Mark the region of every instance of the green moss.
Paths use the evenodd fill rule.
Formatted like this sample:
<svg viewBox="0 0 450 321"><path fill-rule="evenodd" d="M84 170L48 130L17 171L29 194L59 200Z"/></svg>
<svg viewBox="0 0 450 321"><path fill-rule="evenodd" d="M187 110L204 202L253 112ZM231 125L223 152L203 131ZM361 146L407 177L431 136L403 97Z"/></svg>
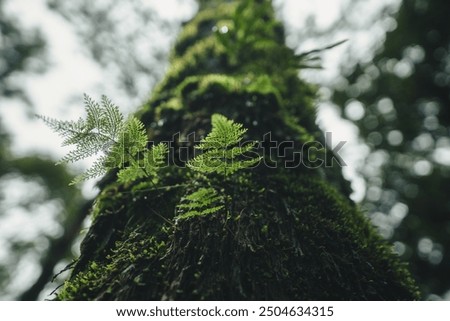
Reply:
<svg viewBox="0 0 450 321"><path fill-rule="evenodd" d="M248 99L246 100L241 98L258 96L263 97L272 103L264 111L275 111L281 108L281 98L278 89L271 83L270 78L265 75L257 77L250 75L243 77L235 77L222 74L211 74L203 76L191 76L184 80L177 88L177 93L179 94L184 106L191 109L195 109L208 108L208 104L205 104L205 98L212 97L227 97L228 101L223 103L230 105L230 96L238 96L239 106L243 100L245 105L254 104Z"/></svg>
<svg viewBox="0 0 450 321"><path fill-rule="evenodd" d="M174 58L164 80L162 82L157 88L156 92L163 92L161 91L175 88L186 77L193 74L204 74L209 72L212 68L219 71L225 69L226 63L225 49L217 41L212 35L196 42L192 47L190 47L183 56Z"/></svg>
<svg viewBox="0 0 450 321"><path fill-rule="evenodd" d="M242 180L234 198L232 219L220 213L207 217L178 222L175 229L166 230L170 250L164 253L162 270L156 273L170 284L176 280L176 288L167 285L154 297L144 297L148 299L156 299L160 296L170 299L282 299L319 300L351 299L355 300L404 299L417 299L418 294L413 281L404 267L392 253L390 248L375 232L367 220L349 201L344 199L330 186L318 178L308 177L294 171L281 170L262 176L263 181L256 181L246 178Z"/></svg>
<svg viewBox="0 0 450 321"><path fill-rule="evenodd" d="M87 270L88 271L80 272L72 281L66 281L62 290L58 294L58 300L86 300L90 298L93 290L94 291L105 281L104 278L107 274L106 268L100 266L96 263L92 262Z"/></svg>
<svg viewBox="0 0 450 321"><path fill-rule="evenodd" d="M103 261L99 260L67 282L58 299L111 299L157 300L162 298L178 300L191 299L212 300L229 299L274 300L372 300L417 299L418 295L415 285L405 267L393 254L390 246L379 237L364 216L348 201L322 180L293 170L280 169L252 176L244 175L239 185L234 187L233 211L227 215L220 211L207 216L180 220L168 225L147 219L128 221L126 228ZM135 193L146 191L146 186L142 185L136 188Z"/></svg>
<svg viewBox="0 0 450 321"><path fill-rule="evenodd" d="M105 261L100 263L94 262L90 263L86 270L77 274L72 280L66 281L62 290L58 295L57 300L107 300L123 292L129 294L130 291L140 291L146 284L142 282L143 278L142 272L152 267L146 265L156 265L155 257L165 251L167 246L164 240L158 240L153 236L143 235L144 229L143 228L130 231L125 233L127 238L117 241Z"/></svg>
<svg viewBox="0 0 450 321"><path fill-rule="evenodd" d="M95 201L92 210L91 215L94 221L102 213L114 211L115 208L120 207L123 202L124 195L121 193L119 184L115 183L116 184L111 184L100 192Z"/></svg>
<svg viewBox="0 0 450 321"><path fill-rule="evenodd" d="M209 36L214 32L213 28L215 26L219 27L227 23L232 15L235 8L235 5L225 4L221 4L215 8L209 8L198 13L191 21L186 24L178 37L177 42L174 47L173 56L183 56L186 50L194 44L201 38Z"/></svg>

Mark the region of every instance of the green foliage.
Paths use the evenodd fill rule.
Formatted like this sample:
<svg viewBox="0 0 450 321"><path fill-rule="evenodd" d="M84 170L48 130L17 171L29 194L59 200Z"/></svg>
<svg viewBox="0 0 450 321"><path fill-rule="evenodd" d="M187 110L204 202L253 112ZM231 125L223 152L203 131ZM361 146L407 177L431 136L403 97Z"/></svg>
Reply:
<svg viewBox="0 0 450 321"><path fill-rule="evenodd" d="M168 150L167 145L161 143L154 146L149 150L144 153L143 158L141 163L140 159L130 158L130 162L128 166L120 171L119 170L118 177L118 181L122 183L128 183L144 177L152 177L155 184L157 181L157 175L158 169L164 166L166 157Z"/></svg>
<svg viewBox="0 0 450 321"><path fill-rule="evenodd" d="M189 195L185 197L181 200L182 203L178 205L178 209L183 213L178 216L179 219L183 219L195 216L203 216L214 213L224 208L224 204L220 204L223 200L223 198L217 194L216 189L209 187L211 188L201 188Z"/></svg>
<svg viewBox="0 0 450 321"><path fill-rule="evenodd" d="M202 174L216 173L225 177L229 176L235 173L236 171L254 166L260 161L261 157L252 157L244 155L250 151L255 147L255 142L251 142L241 145L241 141L247 129L244 129L242 124L236 123L219 114L212 115L212 128L211 133L206 136L196 148L201 150L203 153L197 156L188 163L188 167ZM247 158L241 161L240 158Z"/></svg>
<svg viewBox="0 0 450 321"><path fill-rule="evenodd" d="M362 205L384 236L399 245L397 249L403 260L408 261L426 299L431 294L446 297L450 292L450 280L448 273L450 266L450 234L446 227L450 226L450 205L449 201L450 169L448 158L441 156L439 150L449 149L450 117L449 74L450 48L450 6L447 0L424 1L403 1L396 16L397 26L393 31L386 34L386 40L371 60L362 60L354 66L356 59L348 59L348 65L344 67L347 86L334 89L333 102L342 108L346 117L354 122L371 152L366 159L364 167L360 169L368 191L376 190L378 196L367 192ZM424 251L420 245L423 241L430 245L430 250ZM411 65L410 69L397 68L405 61ZM355 117L354 106L362 111L361 116ZM389 65L396 61L395 68ZM378 161L381 155L383 162Z"/></svg>
<svg viewBox="0 0 450 321"><path fill-rule="evenodd" d="M103 293L96 299L103 299L119 292L112 289L117 286L125 288L128 280L121 277L123 270L135 265L138 266L158 266L151 261L156 255L163 253L166 249L166 244L153 236L149 237L144 240L140 239L143 235L148 235L149 231L139 230L129 231L126 238L115 241L113 250L114 256L110 255L102 262L92 262L87 266L87 270L80 273L70 281L65 282L62 290L58 293L57 300L76 300L79 295L84 300L94 300L95 290L100 287L104 286ZM140 285L140 276L136 276L132 283L136 285ZM118 280L110 285L108 280ZM155 274L153 277L158 278Z"/></svg>
<svg viewBox="0 0 450 321"><path fill-rule="evenodd" d="M119 169L117 176L119 183L129 183L142 178L150 178L153 184L158 182L158 170L165 165L165 161L168 150L167 146L162 143L155 145L150 149L147 148L147 136L143 123L134 116L125 121L118 108L107 97L103 96L100 105L85 94L85 101L87 116L85 120L81 118L77 121L62 121L40 116L50 127L64 138L63 145L76 145L75 149L65 156L59 163L71 163L99 153L103 150L103 154L98 158L92 167L75 179L71 184L101 175L112 169ZM211 133L195 148L203 151L186 165L200 175L215 173L226 179L239 170L255 166L261 158L248 155L254 147L255 142L240 144L247 130L243 126L219 114L214 114L211 119L212 123ZM219 195L213 187L203 187L185 197L177 207L180 212L179 218L184 218L212 214L224 208L225 197ZM207 179L208 185L212 181Z"/></svg>
<svg viewBox="0 0 450 321"><path fill-rule="evenodd" d="M278 22L269 15L271 12L271 1L244 0L239 2L236 8L235 13L231 19L219 21L215 28L216 37L220 44L225 48L232 66L242 64L243 59L247 64L258 58L258 63L266 61L272 61L278 58L277 66L284 63L293 68L308 68L321 69L319 57L314 55L333 48L347 41L345 40L339 41L326 47L309 51L295 55L292 55L289 49L281 45L284 41L282 29ZM270 56L270 53L274 53L278 56Z"/></svg>
<svg viewBox="0 0 450 321"><path fill-rule="evenodd" d="M15 75L20 72L31 73L41 73L47 68L48 62L45 51L46 42L41 32L36 28L25 28L18 16L8 9L12 1L0 0L0 37L1 41L0 52L1 69L0 76L0 97L16 98L21 99L31 108L32 103L24 90L20 82L12 81ZM30 63L31 59L35 59L35 63ZM4 101L3 106L8 105Z"/></svg>
<svg viewBox="0 0 450 321"><path fill-rule="evenodd" d="M237 171L255 166L260 161L261 157L248 156L247 154L254 148L256 142L250 142L243 145L241 143L243 137L247 130L240 124L228 119L224 116L219 114L213 114L211 119L212 127L212 131L195 147L203 152L187 163L187 166L195 171L201 178L206 179L207 185L219 185L225 183ZM202 187L182 199L182 203L177 206L180 213L177 218L182 219L197 216L202 216L215 213L224 208L228 195L222 192L219 194L216 188L210 186L206 187ZM206 176L209 174L217 174L220 178L220 182L215 183L216 178Z"/></svg>
<svg viewBox="0 0 450 321"><path fill-rule="evenodd" d="M271 12L270 7L271 5L269 1L244 0L239 3L233 16L232 20L227 23L221 23L216 28L216 34L219 41L226 49L230 59L231 64L235 65L239 63L239 59L245 52L245 51L278 46L276 36L274 32L277 22L273 19L268 18L267 13Z"/></svg>
<svg viewBox="0 0 450 321"><path fill-rule="evenodd" d="M71 184L75 184L85 180L100 176L112 169L119 169L118 178L120 182L127 183L142 177L155 176L157 169L164 165L164 159L168 148L162 144L154 146L150 149L147 148L147 136L144 124L134 116L126 120L118 107L111 102L106 96L102 96L100 104L93 100L88 95L84 95L85 107L87 115L86 119L81 118L76 121L62 121L42 116L38 116L57 133L64 138L63 146L75 145L75 149L71 151L58 162L59 164L70 163L101 154L89 169L74 179Z"/></svg>

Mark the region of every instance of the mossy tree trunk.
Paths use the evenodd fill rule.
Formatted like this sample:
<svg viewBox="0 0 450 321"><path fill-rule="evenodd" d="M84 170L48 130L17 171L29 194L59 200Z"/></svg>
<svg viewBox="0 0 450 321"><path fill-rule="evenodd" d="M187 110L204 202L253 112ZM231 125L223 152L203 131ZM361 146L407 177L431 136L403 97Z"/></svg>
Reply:
<svg viewBox="0 0 450 321"><path fill-rule="evenodd" d="M138 114L148 128L150 141L171 143L170 165L162 170L159 189L144 180L128 185L119 185L111 175L104 181L101 192L92 211L93 223L81 247L81 255L74 267L72 275L57 296L62 300L175 300L179 299L236 300L345 300L417 299L418 295L413 280L386 243L376 233L364 216L347 197L346 184L340 176L339 167L310 169L306 165L288 167L298 161L302 144L323 139L315 123L314 88L298 79L298 67L303 63L284 44L283 28L274 18L270 1L231 1L220 5L213 1L201 1L201 9L197 16L185 26L174 49L170 69L150 101ZM266 164L244 172L222 186L223 191L231 196L225 208L213 214L180 220L175 219L177 205L195 183L185 165L186 152L193 151L194 132L198 139L211 129L210 118L212 113L220 113L248 127L247 139L262 140L269 134L273 142L294 141L296 148L278 149L279 155L266 156L273 143L265 141L260 148Z"/></svg>

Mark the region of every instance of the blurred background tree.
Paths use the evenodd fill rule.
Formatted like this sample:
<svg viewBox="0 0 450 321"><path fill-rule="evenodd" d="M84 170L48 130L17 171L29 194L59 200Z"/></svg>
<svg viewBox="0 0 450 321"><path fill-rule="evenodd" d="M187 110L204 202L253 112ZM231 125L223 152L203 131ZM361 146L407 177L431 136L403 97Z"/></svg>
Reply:
<svg viewBox="0 0 450 321"><path fill-rule="evenodd" d="M15 73L25 71L43 72L46 66L44 52L45 42L39 30L22 30L16 18L5 13L4 8L8 0L0 0L0 33L1 37L0 58L0 96L4 97L18 96L23 99L27 100L22 88L16 83L12 79Z"/></svg>
<svg viewBox="0 0 450 321"><path fill-rule="evenodd" d="M14 154L11 150L10 138L0 118L0 221L2 228L0 239L1 248L0 255L0 296L7 298L18 298L20 291L24 291L20 298L31 300L36 299L41 291L54 274L54 267L60 260L72 258L71 245L78 235L86 210L82 214L80 207L82 200L80 191L67 185L73 177L64 166L55 168L53 159L40 155L32 154L24 156ZM32 111L32 103L15 77L20 73L41 73L46 69L45 52L45 42L38 30L27 30L22 28L16 18L5 13L4 8L7 1L0 0L0 101L20 99ZM22 284L26 274L32 272L32 277ZM6 108L4 102L0 108ZM36 222L43 220L42 225Z"/></svg>
<svg viewBox="0 0 450 321"><path fill-rule="evenodd" d="M345 85L334 89L333 101L343 109L343 115L357 125L362 139L371 149L361 172L367 184L367 191L362 204L385 238L395 241L395 249L404 260L409 262L426 298L432 294L443 296L450 290L450 206L450 140L449 136L450 114L450 9L450 2L443 0L430 1L416 0L404 0L397 14L395 28L387 33L385 42L377 49L374 59L342 68L346 78Z"/></svg>
<svg viewBox="0 0 450 321"><path fill-rule="evenodd" d="M183 8L188 7L193 14L196 6L194 1L186 1L182 4L175 1L170 1L177 6L172 8L170 2L166 2L167 9L163 11L159 9L157 3L151 1L145 4L141 1L135 0L127 1L109 0L93 2L86 0L77 1L47 0L48 7L55 13L61 16L73 26L84 47L83 50L104 70L110 75L108 82L112 82L117 89L126 97L127 105L132 106L133 109L150 97L151 90L163 76L167 62L167 57L172 44L181 26L181 21L186 19ZM165 12L169 9L180 12ZM159 5L164 7L164 3Z"/></svg>

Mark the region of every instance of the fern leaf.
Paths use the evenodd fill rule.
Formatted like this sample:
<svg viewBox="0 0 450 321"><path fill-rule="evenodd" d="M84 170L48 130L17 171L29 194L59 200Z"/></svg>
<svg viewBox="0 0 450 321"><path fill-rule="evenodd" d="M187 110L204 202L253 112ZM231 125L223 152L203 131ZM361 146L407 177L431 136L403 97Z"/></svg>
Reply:
<svg viewBox="0 0 450 321"><path fill-rule="evenodd" d="M42 116L38 116L52 129L64 138L63 145L76 145L74 149L64 156L58 163L72 163L93 156L101 154L92 167L76 178L74 182L78 182L99 176L114 168L122 169L119 176L119 180L128 181L146 176L155 176L157 169L163 162L168 149L163 145L158 145L149 151L147 147L147 136L144 124L134 116L125 121L123 116L118 107L111 102L106 96L102 96L100 104L85 94L84 99L85 108L87 116L76 121L62 121ZM144 154L143 161L139 159ZM124 168L125 163L129 166Z"/></svg>
<svg viewBox="0 0 450 321"><path fill-rule="evenodd" d="M163 167L166 164L165 161L168 150L167 146L163 143L157 144L159 145L155 145L149 150L143 150L144 157L142 159L138 157L132 159L127 167L122 169L118 173L118 181L122 183L128 183L144 177L147 177L151 179L156 183L157 174L159 169Z"/></svg>
<svg viewBox="0 0 450 321"><path fill-rule="evenodd" d="M74 178L74 180L68 185L74 185L86 180L99 177L105 174L107 171L105 164L107 158L106 156L102 156L97 160L96 160L92 166L87 170L83 173Z"/></svg>
<svg viewBox="0 0 450 321"><path fill-rule="evenodd" d="M129 156L133 156L140 151L146 148L147 142L147 136L144 124L140 120L135 117L131 117L125 122L123 132L122 130L119 144L122 144L123 149Z"/></svg>
<svg viewBox="0 0 450 321"><path fill-rule="evenodd" d="M87 113L86 121L85 122L87 131L97 128L99 129L103 127L101 123L102 119L101 115L102 113L102 109L99 104L92 99L86 94L84 94L85 109Z"/></svg>
<svg viewBox="0 0 450 321"><path fill-rule="evenodd" d="M241 145L241 142L247 129L243 128L243 125L228 119L224 116L219 114L214 114L212 117L212 131L200 143L196 148L204 152L188 162L187 166L196 171L207 174L212 173L216 173L226 177L235 173L236 171L254 166L260 161L261 157L249 157L245 155L254 148L256 143L252 142Z"/></svg>
<svg viewBox="0 0 450 321"><path fill-rule="evenodd" d="M182 203L177 206L178 211L180 214L176 217L179 219L184 219L197 216L203 216L215 213L224 208L224 204L219 204L223 201L223 197L219 196L214 188L211 187L207 188L201 188L191 194L187 196L182 199Z"/></svg>
<svg viewBox="0 0 450 321"><path fill-rule="evenodd" d="M219 114L213 114L211 120L212 126L212 130L207 136L196 148L203 150L223 148L227 148L230 146L236 145L243 137L243 136L248 129L244 129L242 124L236 123L233 121L228 119L224 116Z"/></svg>
<svg viewBox="0 0 450 321"><path fill-rule="evenodd" d="M62 121L40 115L36 115L36 117L42 120L54 131L60 136L64 139L63 146L74 144L78 140L77 135L83 135L85 126L84 120L80 119L77 122L73 121Z"/></svg>
<svg viewBox="0 0 450 321"><path fill-rule="evenodd" d="M110 99L103 95L101 99L103 108L100 110L103 123L106 133L107 131L110 137L117 137L123 130L124 120L123 115L120 111L118 107L112 103Z"/></svg>
<svg viewBox="0 0 450 321"><path fill-rule="evenodd" d="M145 173L142 167L141 167L136 164L131 164L131 165L127 167L120 170L117 175L119 183L128 183L136 180L141 178L145 176Z"/></svg>
<svg viewBox="0 0 450 321"><path fill-rule="evenodd" d="M151 148L150 152L145 154L144 158L144 162L145 168L147 173L154 173L159 169L165 166L166 164L166 156L168 152L168 148L166 144L162 143L155 145Z"/></svg>

